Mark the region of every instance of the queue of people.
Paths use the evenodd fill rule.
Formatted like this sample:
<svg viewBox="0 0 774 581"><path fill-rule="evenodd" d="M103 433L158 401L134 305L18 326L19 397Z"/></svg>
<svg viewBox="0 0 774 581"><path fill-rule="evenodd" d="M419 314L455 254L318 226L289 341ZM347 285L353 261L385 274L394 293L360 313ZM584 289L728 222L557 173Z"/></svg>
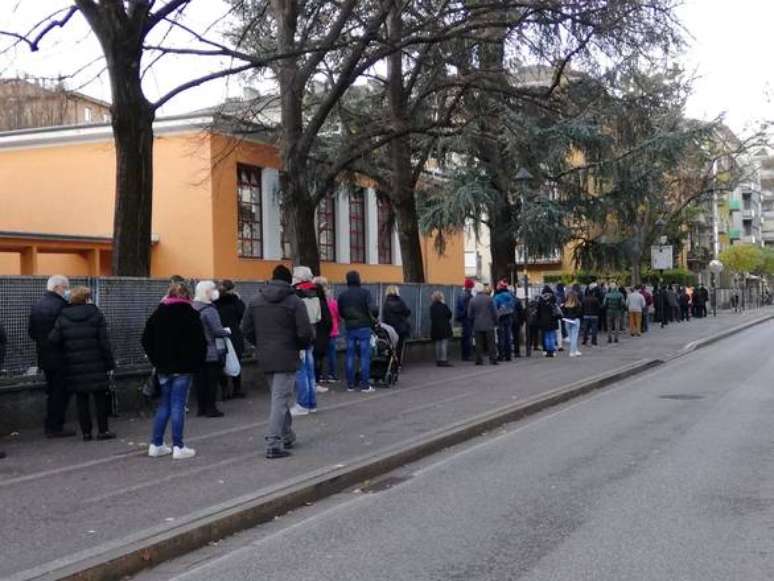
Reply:
<svg viewBox="0 0 774 581"><path fill-rule="evenodd" d="M338 380L337 341L343 336L346 346L344 378L348 392L374 393L371 369L375 325L384 323L395 331L397 366L404 364L404 345L411 333L411 311L395 285L388 286L380 309L355 270L346 274L347 287L335 298L327 281L302 265L291 271L281 264L246 305L232 281L200 281L193 291L182 277L172 277L166 294L147 321L140 342L153 368L158 401L148 453L150 457L194 458L196 451L184 444L184 429L190 388L195 390L198 417L215 418L225 415L216 405L219 388L223 399L246 397L239 369L226 374L225 363L230 354L240 363L250 343L271 389L271 410L266 437L266 458L287 458L296 441L292 418L317 412L317 396L329 392L327 385ZM453 321L461 327L461 360L496 365L522 356L521 349L542 351L547 358L557 357L567 343L570 357L582 356L579 346L597 346L600 334L606 335L608 343L618 343L622 333L639 338L654 323L666 324L707 316L708 291L702 286L692 290L662 284L651 290L642 285L627 289L611 283L551 287L546 284L540 295L524 301L504 279L492 288L467 278L452 312L440 290L432 294L429 308L430 332L438 367L450 367L448 343L453 336ZM47 438L66 438L77 434L64 425L70 396L75 395L79 427L84 441L114 439L117 435L109 429L111 379L115 364L105 317L94 303L87 287L70 288L68 278L58 275L49 278L46 292L30 311L29 334L37 346L38 365L46 379L47 406L44 427ZM8 340L0 327L0 369ZM167 426L171 426L171 446L164 442ZM95 413L96 435L92 419L92 405Z"/></svg>

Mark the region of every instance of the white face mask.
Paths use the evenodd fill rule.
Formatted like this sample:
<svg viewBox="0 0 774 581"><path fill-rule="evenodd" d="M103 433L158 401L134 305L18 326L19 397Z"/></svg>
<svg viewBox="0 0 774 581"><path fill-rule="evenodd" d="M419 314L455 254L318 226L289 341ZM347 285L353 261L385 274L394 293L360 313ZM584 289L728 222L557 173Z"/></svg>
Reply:
<svg viewBox="0 0 774 581"><path fill-rule="evenodd" d="M210 295L211 301L215 302L216 301L220 298L220 294L218 290L213 290Z"/></svg>

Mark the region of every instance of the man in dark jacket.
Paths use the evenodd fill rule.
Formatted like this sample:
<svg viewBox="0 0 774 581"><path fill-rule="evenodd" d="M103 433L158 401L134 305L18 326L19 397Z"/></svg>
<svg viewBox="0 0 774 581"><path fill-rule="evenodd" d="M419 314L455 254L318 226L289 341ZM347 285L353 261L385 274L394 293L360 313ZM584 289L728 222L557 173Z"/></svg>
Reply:
<svg viewBox="0 0 774 581"><path fill-rule="evenodd" d="M300 352L308 348L314 339L314 331L304 304L291 286L292 274L283 264L275 268L272 278L249 303L241 328L246 340L255 346L258 361L267 378L271 391L271 408L268 430L266 437L267 447L266 457L271 459L288 457L296 438L291 428L292 422L290 411L296 374L300 364Z"/></svg>
<svg viewBox="0 0 774 581"><path fill-rule="evenodd" d="M583 300L583 335L582 344L587 345L590 334L592 345L598 345L598 340L597 335L598 335L601 306L596 289L596 285L592 283L587 291Z"/></svg>
<svg viewBox="0 0 774 581"><path fill-rule="evenodd" d="M338 303L340 314L345 326L347 347L346 352L346 371L348 386L348 391L354 391L356 387L355 353L357 348L360 355L360 388L362 393L371 393L376 390L370 384L371 338L375 318L378 314L378 309L371 294L368 290L361 287L360 274L356 271L349 271L346 276L347 288L338 298Z"/></svg>
<svg viewBox="0 0 774 581"><path fill-rule="evenodd" d="M468 307L472 297L472 290L474 286L474 282L471 278L464 281L464 287L463 292L457 299L455 307L455 320L462 326L461 347L461 355L463 361L469 361L472 356L472 349L473 329L472 322L468 316Z"/></svg>
<svg viewBox="0 0 774 581"><path fill-rule="evenodd" d="M494 302L489 294L479 282L476 287L476 293L469 303L468 316L472 322L476 345L476 365L483 365L483 355L485 351L492 365L497 365L497 349L495 345L495 329L497 325L497 314Z"/></svg>
<svg viewBox="0 0 774 581"><path fill-rule="evenodd" d="M63 354L59 346L50 344L49 336L62 309L66 306L69 293L69 280L61 275L54 275L48 279L46 293L31 309L28 328L29 337L36 343L37 350L38 366L44 373L46 381L47 409L45 424L46 436L50 438L69 437L75 435L75 431L64 428L67 407L69 400L69 393L67 388Z"/></svg>

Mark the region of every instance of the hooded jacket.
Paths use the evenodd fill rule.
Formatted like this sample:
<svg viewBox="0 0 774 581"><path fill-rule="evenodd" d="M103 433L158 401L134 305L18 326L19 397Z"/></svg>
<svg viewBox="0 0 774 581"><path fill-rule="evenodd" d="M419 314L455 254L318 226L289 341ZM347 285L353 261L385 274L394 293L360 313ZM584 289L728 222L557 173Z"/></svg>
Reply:
<svg viewBox="0 0 774 581"><path fill-rule="evenodd" d="M393 327L399 336L407 336L410 332L410 327L408 319L411 314L411 311L401 297L394 295L388 295L384 301L382 309L382 321L387 324Z"/></svg>
<svg viewBox="0 0 774 581"><path fill-rule="evenodd" d="M557 330L557 322L561 315L557 311L557 302L554 294L550 287L546 286L538 300L537 326L544 331Z"/></svg>
<svg viewBox="0 0 774 581"><path fill-rule="evenodd" d="M299 351L309 347L314 337L314 330L309 320L306 307L288 282L277 280L272 280L262 287L248 305L242 325L242 331L246 340L255 346L258 363L265 373L295 373L299 366Z"/></svg>
<svg viewBox="0 0 774 581"><path fill-rule="evenodd" d="M50 343L61 346L68 389L77 393L87 393L107 391L109 384L107 373L115 367L105 319L101 311L94 304L69 305L62 309L49 336Z"/></svg>
<svg viewBox="0 0 774 581"><path fill-rule="evenodd" d="M372 327L378 314L378 309L370 292L366 289L362 288L359 274L353 271L346 274L347 289L342 292L338 298L339 312L347 330L353 330Z"/></svg>
<svg viewBox="0 0 774 581"><path fill-rule="evenodd" d="M64 364L63 355L59 346L49 344L49 335L61 311L67 304L64 298L52 291L46 291L44 295L31 309L29 318L28 333L31 339L36 343L38 363L38 367L46 371L52 371L60 369Z"/></svg>
<svg viewBox="0 0 774 581"><path fill-rule="evenodd" d="M232 292L222 292L219 299L213 303L217 310L223 326L228 327L231 331L231 340L238 356L241 360L245 350L244 338L240 328L246 307L244 303L238 295Z"/></svg>
<svg viewBox="0 0 774 581"><path fill-rule="evenodd" d="M498 320L495 305L490 295L484 292L480 292L473 297L470 302L468 308L468 316L472 323L474 332L489 332L494 330L497 325Z"/></svg>

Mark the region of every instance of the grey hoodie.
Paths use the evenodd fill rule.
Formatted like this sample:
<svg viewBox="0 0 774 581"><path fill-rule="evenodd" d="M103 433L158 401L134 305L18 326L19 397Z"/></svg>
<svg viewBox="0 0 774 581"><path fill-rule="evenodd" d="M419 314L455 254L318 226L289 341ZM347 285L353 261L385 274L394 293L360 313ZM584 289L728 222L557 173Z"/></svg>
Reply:
<svg viewBox="0 0 774 581"><path fill-rule="evenodd" d="M193 301L193 308L198 311L203 324L207 346L207 353L206 360L208 363L217 362L219 359L219 351L223 351L224 345L219 350L216 340L231 336L223 326L217 308L212 304L199 301Z"/></svg>
<svg viewBox="0 0 774 581"><path fill-rule="evenodd" d="M299 351L308 347L314 339L314 329L309 320L306 307L288 282L273 280L266 284L250 302L245 313L242 325L242 330L247 341L255 346L259 365L265 373L294 373L299 367Z"/></svg>

